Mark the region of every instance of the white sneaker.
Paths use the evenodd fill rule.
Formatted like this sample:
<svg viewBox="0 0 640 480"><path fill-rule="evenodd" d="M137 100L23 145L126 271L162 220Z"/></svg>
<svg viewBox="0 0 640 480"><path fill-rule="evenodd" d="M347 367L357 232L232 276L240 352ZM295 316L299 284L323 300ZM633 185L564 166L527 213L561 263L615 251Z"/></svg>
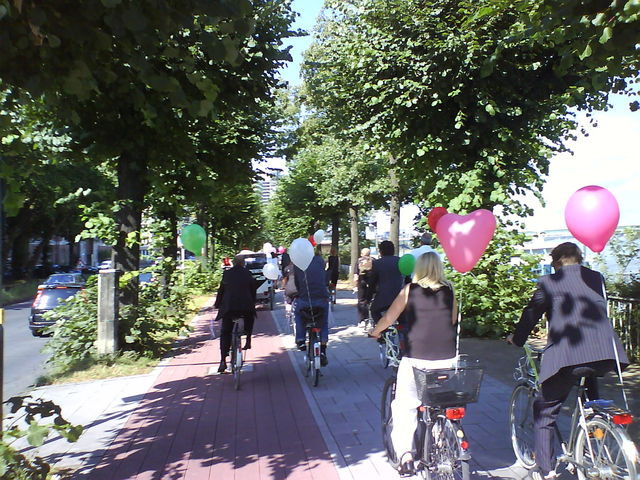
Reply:
<svg viewBox="0 0 640 480"><path fill-rule="evenodd" d="M542 475L542 473L540 470L536 469L537 470L532 471L531 476L534 480L550 480L555 479L559 476L556 472L555 470L550 471L547 475Z"/></svg>

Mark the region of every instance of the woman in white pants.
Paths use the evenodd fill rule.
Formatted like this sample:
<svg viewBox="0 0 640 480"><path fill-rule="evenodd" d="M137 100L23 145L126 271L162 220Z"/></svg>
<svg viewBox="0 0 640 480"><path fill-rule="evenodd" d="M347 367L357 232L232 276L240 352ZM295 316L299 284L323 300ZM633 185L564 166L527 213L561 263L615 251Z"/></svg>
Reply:
<svg viewBox="0 0 640 480"><path fill-rule="evenodd" d="M452 284L445 279L441 260L435 252L426 252L417 259L412 282L404 287L386 313L371 332L371 336L378 338L385 329L392 325L403 312L407 326L406 335L406 350L398 368L395 398L391 405L394 426L390 436L399 462L399 469L401 476L413 474L415 449L413 443L414 432L417 426L417 416L416 409L422 404L417 394L413 368L428 369L450 368L456 365L456 332L457 310Z"/></svg>

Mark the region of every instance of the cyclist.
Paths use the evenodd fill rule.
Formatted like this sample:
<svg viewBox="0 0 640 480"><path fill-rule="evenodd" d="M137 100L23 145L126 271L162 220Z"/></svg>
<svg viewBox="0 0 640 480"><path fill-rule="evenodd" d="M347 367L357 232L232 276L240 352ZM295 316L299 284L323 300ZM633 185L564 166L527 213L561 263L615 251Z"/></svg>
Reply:
<svg viewBox="0 0 640 480"><path fill-rule="evenodd" d="M623 347L608 318L603 276L598 272L582 266L582 255L578 246L571 242L565 242L555 247L551 252L552 264L556 273L540 277L537 288L522 315L514 333L506 340L518 346L524 345L530 333L543 314L547 315L549 326L547 342L540 368L540 391L533 404L534 426L534 439L536 468L532 474L535 479L556 477L553 464L554 425L562 405L576 381L585 371L599 376L616 368L616 355L624 369L629 363ZM587 388L590 399L598 399L596 378L587 378Z"/></svg>
<svg viewBox="0 0 640 480"><path fill-rule="evenodd" d="M246 335L246 340L243 349L251 349L251 336L256 312L255 308L257 284L249 270L245 268L245 259L241 256L235 256L232 262L233 266L224 272L214 306L219 310L218 314L222 319L220 338L221 357L218 372L223 373L226 369L226 358L229 354L231 343L231 337L233 329L233 320L240 317L244 318L244 327Z"/></svg>
<svg viewBox="0 0 640 480"><path fill-rule="evenodd" d="M330 254L328 258L327 271L327 276L329 287L335 289L338 281L339 273L339 265L340 263L339 258L338 251L336 247L331 247Z"/></svg>
<svg viewBox="0 0 640 480"><path fill-rule="evenodd" d="M370 288L373 295L373 299L371 305L371 313L374 324L376 324L382 315L383 311L387 310L402 288L404 284L404 277L400 272L398 267L399 257L394 255L395 249L394 244L390 241L386 240L379 243L379 249L381 257L373 261L370 280Z"/></svg>
<svg viewBox="0 0 640 480"><path fill-rule="evenodd" d="M318 248L311 262L305 271L294 265L294 277L296 288L298 295L295 302L294 312L296 327L296 341L297 347L301 350L305 350L305 341L306 331L302 323L300 311L304 308L313 307L321 307L323 310L322 318L318 319L321 329L320 333L321 351L320 361L322 366L328 365L328 360L326 352L328 339L328 309L329 295L326 282L324 261L320 253Z"/></svg>
<svg viewBox="0 0 640 480"><path fill-rule="evenodd" d="M393 424L391 439L399 464L400 475L414 475L414 450L413 439L417 424L416 410L421 404L416 389L413 367L424 369L450 368L456 365L456 332L457 310L452 284L445 279L441 258L434 252L429 252L420 256L415 266L412 282L404 287L395 299L386 313L370 333L372 337L379 338L382 332L396 321L403 312L407 326L406 343L406 351L400 362L397 374L396 395L391 405Z"/></svg>
<svg viewBox="0 0 640 480"><path fill-rule="evenodd" d="M371 270L373 263L373 259L370 255L370 248L363 248L361 251L361 256L357 259L354 275L354 280L356 281L358 296L358 302L357 304L360 321L360 323L364 323L368 317L369 311L369 304L371 297L369 285Z"/></svg>

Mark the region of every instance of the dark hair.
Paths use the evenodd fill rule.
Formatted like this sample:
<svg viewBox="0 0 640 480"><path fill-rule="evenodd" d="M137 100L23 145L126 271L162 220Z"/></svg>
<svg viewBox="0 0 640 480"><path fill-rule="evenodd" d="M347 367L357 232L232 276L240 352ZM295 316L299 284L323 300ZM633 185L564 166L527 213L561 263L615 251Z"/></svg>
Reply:
<svg viewBox="0 0 640 480"><path fill-rule="evenodd" d="M583 260L583 257L579 247L575 243L571 242L565 242L555 247L551 252L552 261L553 263L562 264L562 259L564 258L576 260L575 261L580 264Z"/></svg>
<svg viewBox="0 0 640 480"><path fill-rule="evenodd" d="M387 256L394 255L395 249L394 243L388 240L385 240L380 243L378 247L379 247L380 254L383 256Z"/></svg>
<svg viewBox="0 0 640 480"><path fill-rule="evenodd" d="M432 235L427 232L424 232L420 238L420 241L422 245L431 245L432 241Z"/></svg>
<svg viewBox="0 0 640 480"><path fill-rule="evenodd" d="M232 263L234 264L232 265L238 267L236 266L244 267L245 265L245 258L239 255L238 255L234 257Z"/></svg>

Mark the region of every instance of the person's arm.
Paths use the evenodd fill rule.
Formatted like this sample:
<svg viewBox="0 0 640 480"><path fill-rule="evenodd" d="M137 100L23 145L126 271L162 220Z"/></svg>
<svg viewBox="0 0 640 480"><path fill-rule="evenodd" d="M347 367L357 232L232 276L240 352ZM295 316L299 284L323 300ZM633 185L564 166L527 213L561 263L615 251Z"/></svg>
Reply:
<svg viewBox="0 0 640 480"><path fill-rule="evenodd" d="M395 323L395 322L405 309L408 301L408 294L410 289L410 285L406 285L397 296L383 317L378 322L375 328L371 331L369 335L375 338L379 338L381 333L386 329Z"/></svg>
<svg viewBox="0 0 640 480"><path fill-rule="evenodd" d="M457 324L458 316L458 306L455 294L453 294L453 298L452 315L452 324L455 325Z"/></svg>
<svg viewBox="0 0 640 480"><path fill-rule="evenodd" d="M226 272L224 272L216 296L216 298L214 304L214 308L219 309L221 303L225 288L226 278Z"/></svg>
<svg viewBox="0 0 640 480"><path fill-rule="evenodd" d="M523 346L527 339L530 333L548 308L548 296L543 286L539 283L537 288L529 302L525 308L517 325L514 332L507 339L508 342L518 346Z"/></svg>
<svg viewBox="0 0 640 480"><path fill-rule="evenodd" d="M379 273L376 267L376 261L374 261L372 267L370 271L368 282L370 292L375 293L377 290L377 286L379 278Z"/></svg>

